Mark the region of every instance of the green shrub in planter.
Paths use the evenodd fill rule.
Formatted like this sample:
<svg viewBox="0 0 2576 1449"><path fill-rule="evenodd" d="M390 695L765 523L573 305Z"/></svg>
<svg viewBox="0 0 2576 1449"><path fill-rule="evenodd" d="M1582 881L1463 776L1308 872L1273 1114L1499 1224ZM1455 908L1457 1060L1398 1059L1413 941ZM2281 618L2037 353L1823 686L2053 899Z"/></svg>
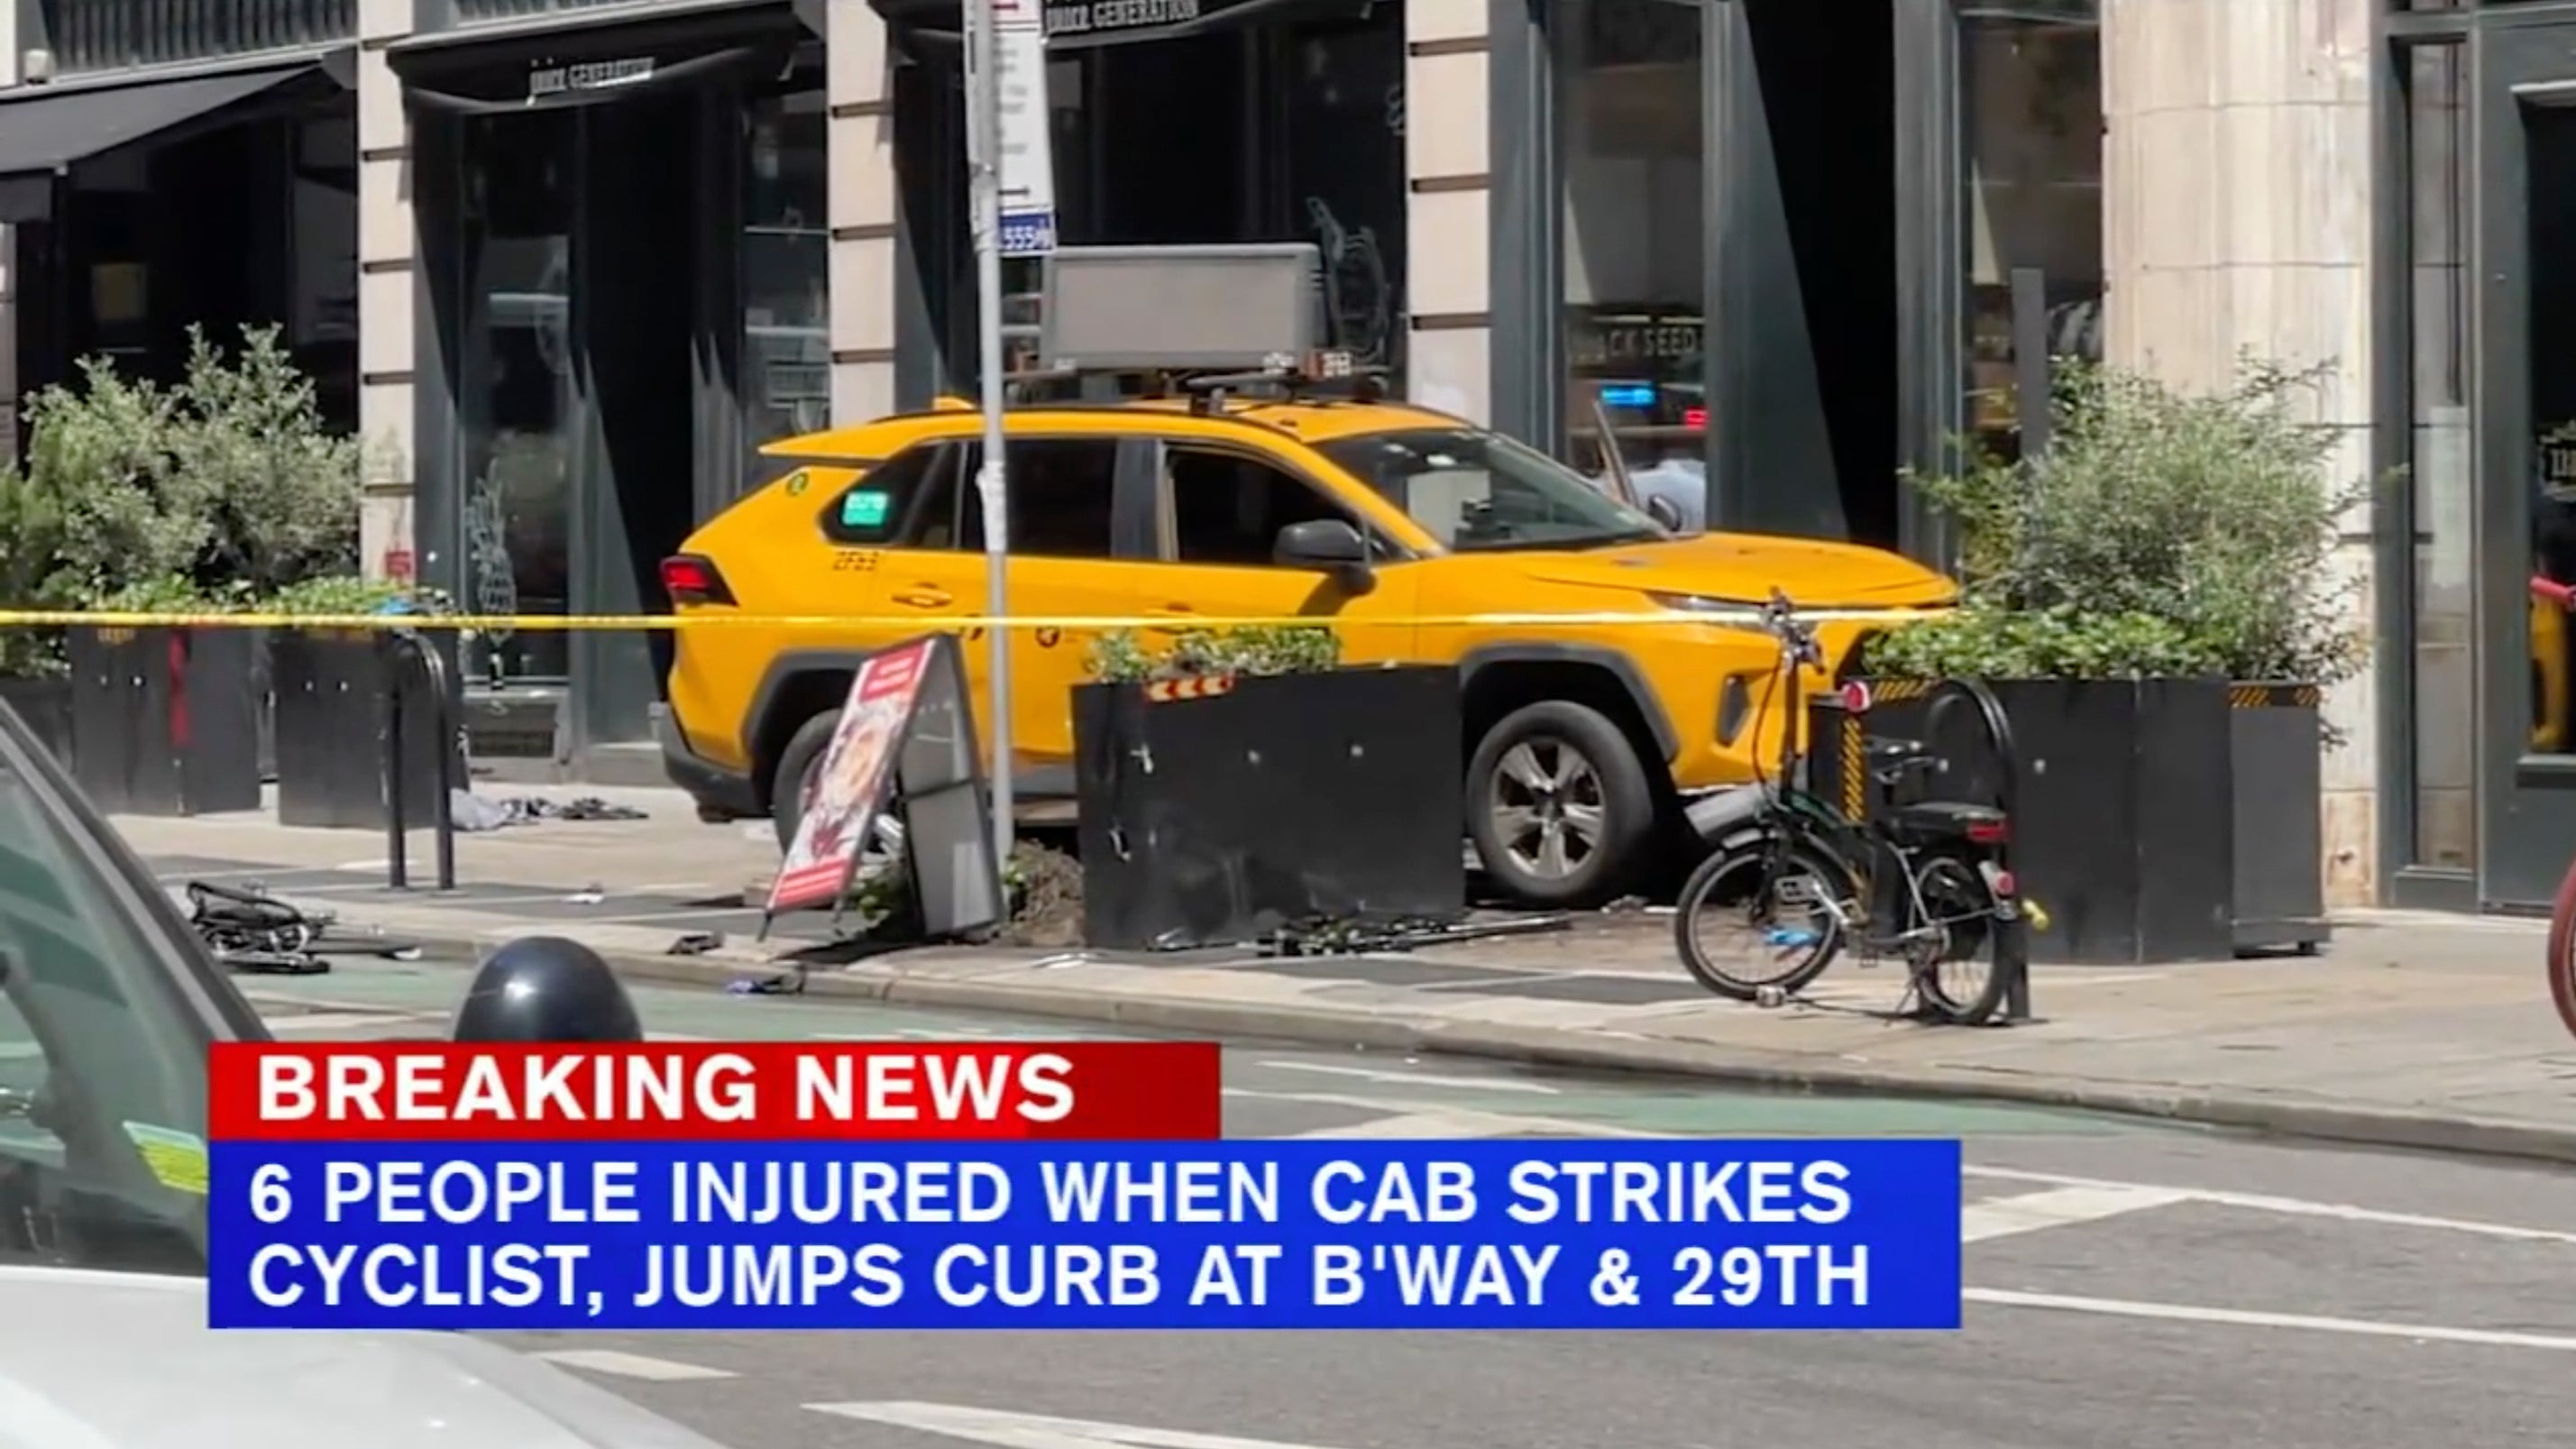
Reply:
<svg viewBox="0 0 2576 1449"><path fill-rule="evenodd" d="M2300 409L2315 375L2249 362L2229 388L2194 394L2136 374L2072 361L2063 365L2049 447L2014 460L1972 450L1961 472L1912 480L1956 529L1962 599L1957 611L1890 630L1865 647L1860 669L1883 680L1984 679L2005 702L2022 759L2015 828L2025 889L2053 918L2035 946L2044 959L2113 961L2182 959L2256 946L2312 947L2325 937L2321 883L2318 695L2359 670L2367 636L2359 580L2331 568L2339 517L2367 494L2367 480L2332 480L2337 430L2308 422ZM1901 708L1873 716L1871 730L1897 734L1924 724Z"/></svg>

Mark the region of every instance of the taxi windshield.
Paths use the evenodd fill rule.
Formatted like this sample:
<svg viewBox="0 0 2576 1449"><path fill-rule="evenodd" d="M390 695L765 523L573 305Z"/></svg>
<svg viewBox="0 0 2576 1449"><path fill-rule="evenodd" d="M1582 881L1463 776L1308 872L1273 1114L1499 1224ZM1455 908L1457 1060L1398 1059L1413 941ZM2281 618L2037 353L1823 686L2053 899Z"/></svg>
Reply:
<svg viewBox="0 0 2576 1449"><path fill-rule="evenodd" d="M1455 551L1576 548L1638 542L1668 536L1652 518L1609 497L1578 474L1541 453L1488 431L1457 429L1412 429L1364 434L1320 443L1318 451L1405 511L1445 547Z"/></svg>
<svg viewBox="0 0 2576 1449"><path fill-rule="evenodd" d="M61 773L35 757L35 744L5 704L0 704L0 1263L195 1275L205 1273L207 1066L217 1018L189 999L187 973L212 969L187 957L171 911L155 905L101 823L75 804Z"/></svg>

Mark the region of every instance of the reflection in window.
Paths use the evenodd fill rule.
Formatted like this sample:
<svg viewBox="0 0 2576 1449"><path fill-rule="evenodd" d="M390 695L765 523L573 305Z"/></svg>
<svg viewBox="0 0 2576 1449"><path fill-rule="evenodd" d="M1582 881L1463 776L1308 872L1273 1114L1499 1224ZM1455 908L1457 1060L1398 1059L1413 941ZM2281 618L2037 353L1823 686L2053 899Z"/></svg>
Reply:
<svg viewBox="0 0 2576 1449"><path fill-rule="evenodd" d="M2531 753L2554 755L2576 754L2576 730L2571 730L2571 679L2576 677L2576 648L2572 648L2568 612L2576 596L2576 349L2568 341L2576 329L2576 267L2568 260L2576 250L2576 114L2552 106L2525 110L2528 226L2528 380L2532 434L2528 483L2532 556L2529 621Z"/></svg>
<svg viewBox="0 0 2576 1449"><path fill-rule="evenodd" d="M1565 348L1571 364L1565 414L1575 467L1597 476L1605 467L1600 421L1604 419L1641 492L1674 495L1694 527L1704 514L1707 401L1703 355L1703 101L1700 6L1665 0L1561 0L1557 44L1563 216Z"/></svg>
<svg viewBox="0 0 2576 1449"><path fill-rule="evenodd" d="M2413 47L2407 59L2412 343L2411 474L2415 541L2413 566L2415 863L2461 869L2473 864L2475 840L2472 711L2471 470L2466 255L2470 218L2465 47Z"/></svg>
<svg viewBox="0 0 2576 1449"><path fill-rule="evenodd" d="M1279 532L1298 523L1332 519L1350 520L1350 515L1299 479L1257 459L1230 453L1175 447L1166 451L1166 463L1173 517L1173 557L1184 563L1261 568L1273 563Z"/></svg>
<svg viewBox="0 0 2576 1449"><path fill-rule="evenodd" d="M465 570L469 606L483 614L548 614L568 611L570 499L576 428L571 398L571 184L573 112L477 119L470 142L468 264L474 322L465 355ZM551 632L482 635L470 671L478 676L564 678L567 668L566 634Z"/></svg>
<svg viewBox="0 0 2576 1449"><path fill-rule="evenodd" d="M1971 9L1961 18L1960 55L1968 237L1968 427L1987 447L2006 457L2018 455L2014 273L2035 269L2043 279L2046 335L2051 356L2099 358L2103 292L2102 105L2099 31L2088 4L2063 4L1987 14Z"/></svg>
<svg viewBox="0 0 2576 1449"><path fill-rule="evenodd" d="M767 477L757 449L769 442L829 427L828 181L825 94L820 87L754 97L745 109L745 225L741 248L743 437L748 463L743 485L756 488Z"/></svg>

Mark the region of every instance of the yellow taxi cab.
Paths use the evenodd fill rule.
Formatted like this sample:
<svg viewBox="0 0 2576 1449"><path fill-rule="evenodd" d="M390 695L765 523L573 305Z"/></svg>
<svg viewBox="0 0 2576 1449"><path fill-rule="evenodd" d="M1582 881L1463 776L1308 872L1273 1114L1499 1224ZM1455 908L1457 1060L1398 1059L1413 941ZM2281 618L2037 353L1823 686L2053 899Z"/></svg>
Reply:
<svg viewBox="0 0 2576 1449"><path fill-rule="evenodd" d="M1628 889L1666 845L1684 796L1753 779L1778 751L1774 643L1738 609L1783 588L1801 607L1858 613L1822 628L1829 664L1839 669L1877 610L1946 605L1956 597L1949 580L1895 553L1822 540L1718 533L1679 538L1546 455L1456 417L1394 401L1326 397L1291 388L1272 396L1239 394L1024 406L1008 413L1009 611L1024 615L1143 618L1152 634L1223 627L1229 618L1305 616L1338 629L1344 664L1438 663L1457 667L1464 685L1467 830L1493 884L1522 903L1555 907L1596 903ZM977 413L948 406L781 442L765 450L790 471L702 526L663 570L676 613L851 617L849 625L677 631L661 736L668 769L710 819L771 817L788 837L860 655L889 644L986 612ZM1071 691L1085 681L1092 638L1071 630L1004 630L964 649L978 711L993 636L1011 651L1013 772L1022 801L1073 794ZM1635 616L1547 625L1473 622L1469 615Z"/></svg>

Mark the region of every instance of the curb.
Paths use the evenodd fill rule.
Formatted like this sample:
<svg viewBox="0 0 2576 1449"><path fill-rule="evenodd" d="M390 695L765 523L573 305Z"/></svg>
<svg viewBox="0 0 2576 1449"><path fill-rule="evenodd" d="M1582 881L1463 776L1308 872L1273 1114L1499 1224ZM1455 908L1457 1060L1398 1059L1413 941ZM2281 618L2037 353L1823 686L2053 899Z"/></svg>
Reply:
<svg viewBox="0 0 2576 1449"><path fill-rule="evenodd" d="M819 971L807 977L806 994L934 1009L991 1011L1144 1030L1458 1056L1542 1066L1684 1077L1796 1093L1964 1100L2078 1111L2343 1144L2576 1165L2576 1125L2347 1104L2316 1097L2181 1087L2137 1086L2064 1075L1952 1068L1909 1069L1856 1066L1794 1053L1769 1054L1677 1040L1284 1006L1236 1004L1177 997L1114 996L1035 985ZM707 986L786 968L773 964L609 951L602 955L622 978L643 982ZM430 950L467 951L478 961L492 943L474 936L406 932Z"/></svg>

